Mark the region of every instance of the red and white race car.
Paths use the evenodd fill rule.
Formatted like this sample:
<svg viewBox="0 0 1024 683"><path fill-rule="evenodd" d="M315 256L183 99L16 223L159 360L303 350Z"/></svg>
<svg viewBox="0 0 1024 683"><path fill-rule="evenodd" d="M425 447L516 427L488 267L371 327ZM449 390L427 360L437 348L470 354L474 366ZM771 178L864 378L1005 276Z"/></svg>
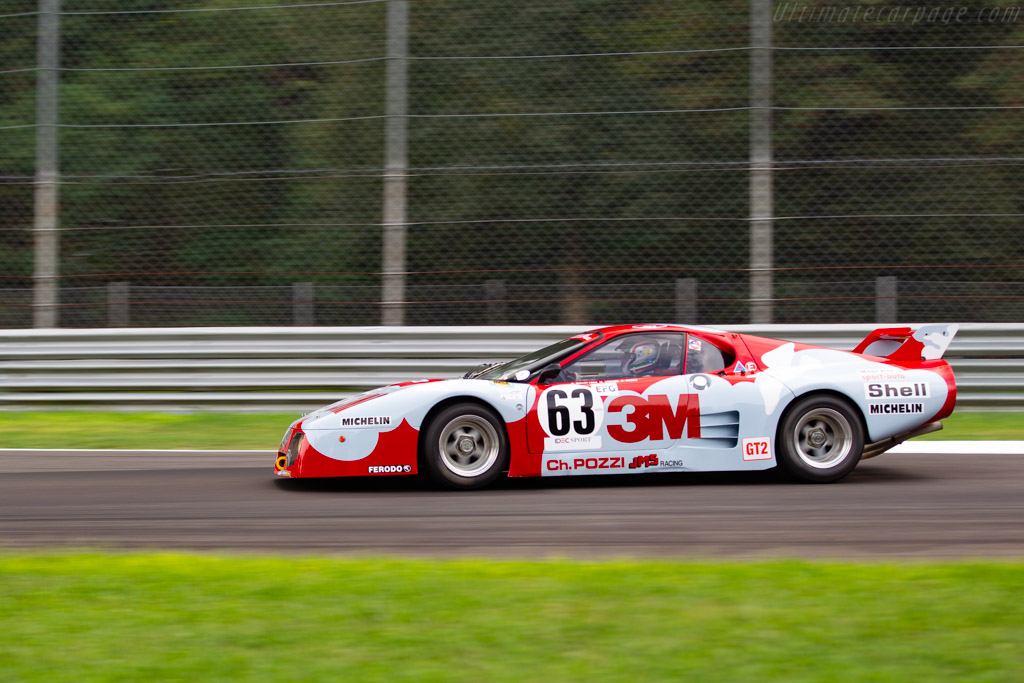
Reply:
<svg viewBox="0 0 1024 683"><path fill-rule="evenodd" d="M486 486L504 473L516 477L658 472L763 470L780 465L801 481L832 482L848 474L862 458L877 456L903 440L939 429L955 405L956 387L951 367L941 358L957 331L956 325L877 329L850 352L700 327L647 324L608 327L579 334L519 358L474 369L459 379L414 381L383 387L327 406L290 424L280 445L274 472L283 477L410 475L425 471L442 484L463 490Z"/></svg>

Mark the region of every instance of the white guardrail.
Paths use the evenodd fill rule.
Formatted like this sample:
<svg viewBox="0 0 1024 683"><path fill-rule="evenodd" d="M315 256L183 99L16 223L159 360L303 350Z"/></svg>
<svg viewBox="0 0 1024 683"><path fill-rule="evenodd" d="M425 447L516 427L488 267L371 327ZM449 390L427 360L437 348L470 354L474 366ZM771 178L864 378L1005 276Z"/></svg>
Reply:
<svg viewBox="0 0 1024 683"><path fill-rule="evenodd" d="M432 377L458 377L478 363L512 358L585 329L566 326L481 326L477 327L267 328L197 328L0 330L0 410L41 410L58 409L250 412L310 410L348 395L399 381ZM1024 324L964 324L946 355L957 375L959 410L1024 410ZM876 324L851 325L728 325L727 330L851 350Z"/></svg>

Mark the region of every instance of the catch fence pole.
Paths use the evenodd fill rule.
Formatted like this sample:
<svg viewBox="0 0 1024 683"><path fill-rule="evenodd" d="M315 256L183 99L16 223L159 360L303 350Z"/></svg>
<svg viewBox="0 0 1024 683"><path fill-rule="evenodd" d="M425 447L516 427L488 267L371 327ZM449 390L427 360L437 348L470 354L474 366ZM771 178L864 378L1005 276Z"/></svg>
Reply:
<svg viewBox="0 0 1024 683"><path fill-rule="evenodd" d="M773 321L773 254L772 107L772 0L751 0L750 15L750 213L749 249L750 273L749 279L750 319L751 324L767 324Z"/></svg>
<svg viewBox="0 0 1024 683"><path fill-rule="evenodd" d="M403 326L406 294L407 158L407 79L408 45L408 0L388 0L387 15L387 61L385 85L386 91L385 172L383 181L382 242L382 324L386 326Z"/></svg>
<svg viewBox="0 0 1024 683"><path fill-rule="evenodd" d="M58 295L59 245L58 222L59 203L58 118L60 30L60 0L39 0L38 11L36 118L36 164L34 198L34 224L33 325L37 328L53 328L58 326Z"/></svg>

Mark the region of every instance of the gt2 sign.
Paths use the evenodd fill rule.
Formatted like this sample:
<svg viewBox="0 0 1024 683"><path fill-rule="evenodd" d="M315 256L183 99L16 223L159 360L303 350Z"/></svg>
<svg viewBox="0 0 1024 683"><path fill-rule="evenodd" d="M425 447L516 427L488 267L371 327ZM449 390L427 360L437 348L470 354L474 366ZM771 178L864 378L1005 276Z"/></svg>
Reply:
<svg viewBox="0 0 1024 683"><path fill-rule="evenodd" d="M743 461L749 461L770 460L772 457L769 437L761 437L759 438L748 438L742 440Z"/></svg>

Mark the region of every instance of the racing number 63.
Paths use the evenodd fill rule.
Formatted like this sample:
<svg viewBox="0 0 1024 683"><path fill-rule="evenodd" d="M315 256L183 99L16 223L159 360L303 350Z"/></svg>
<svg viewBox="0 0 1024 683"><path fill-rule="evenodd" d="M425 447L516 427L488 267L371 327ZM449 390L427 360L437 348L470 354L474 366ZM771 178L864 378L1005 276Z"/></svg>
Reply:
<svg viewBox="0 0 1024 683"><path fill-rule="evenodd" d="M580 387L572 390L569 396L578 400L572 402L576 415L571 414L569 406L565 405L559 405L559 401L564 401L567 397L566 392L558 389L548 390L546 399L548 418L548 431L553 436L563 436L568 434L571 426L576 434L589 434L593 432L596 426L595 416L593 408L594 403L592 393ZM571 419L577 416L581 419Z"/></svg>
<svg viewBox="0 0 1024 683"><path fill-rule="evenodd" d="M589 435L594 433L600 425L603 415L603 406L589 387L577 386L576 387L554 388L547 390L541 402L541 425L550 436L565 436L571 433L578 435Z"/></svg>

